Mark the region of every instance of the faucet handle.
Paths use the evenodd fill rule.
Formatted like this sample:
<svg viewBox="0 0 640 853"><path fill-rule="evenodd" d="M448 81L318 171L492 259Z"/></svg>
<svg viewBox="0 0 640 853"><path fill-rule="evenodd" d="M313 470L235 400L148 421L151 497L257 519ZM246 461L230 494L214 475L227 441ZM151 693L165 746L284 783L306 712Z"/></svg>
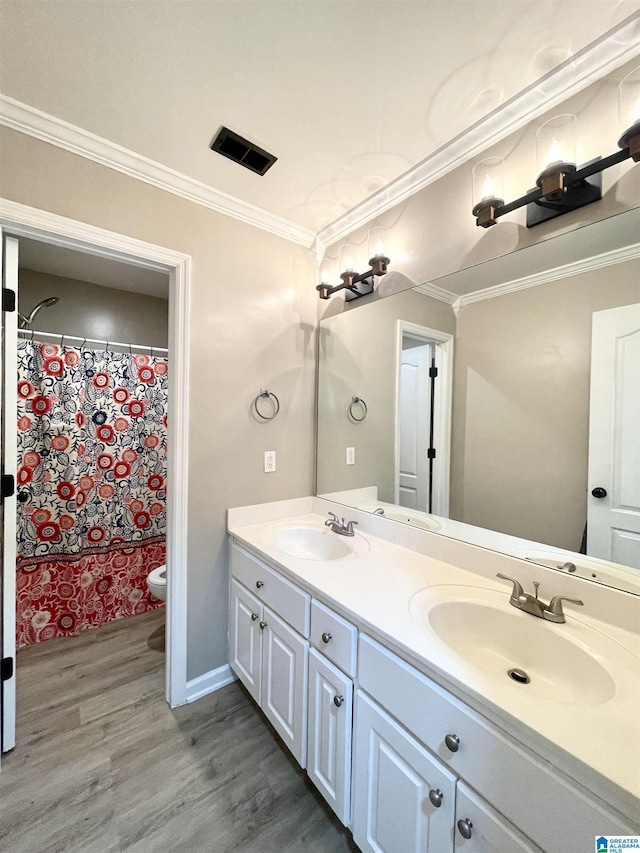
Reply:
<svg viewBox="0 0 640 853"><path fill-rule="evenodd" d="M558 616L564 616L562 605L562 601L566 601L572 604L580 606L584 606L583 601L562 596L554 596L550 602L547 609L549 613Z"/></svg>
<svg viewBox="0 0 640 853"><path fill-rule="evenodd" d="M517 580L507 576L501 573L497 573L496 577L510 581L513 585L513 589L511 594L511 598L517 600L525 594L521 585Z"/></svg>
<svg viewBox="0 0 640 853"><path fill-rule="evenodd" d="M358 521L349 521L347 525L346 530L348 535L352 535L354 534L353 525L358 525ZM343 521L344 523L344 518Z"/></svg>

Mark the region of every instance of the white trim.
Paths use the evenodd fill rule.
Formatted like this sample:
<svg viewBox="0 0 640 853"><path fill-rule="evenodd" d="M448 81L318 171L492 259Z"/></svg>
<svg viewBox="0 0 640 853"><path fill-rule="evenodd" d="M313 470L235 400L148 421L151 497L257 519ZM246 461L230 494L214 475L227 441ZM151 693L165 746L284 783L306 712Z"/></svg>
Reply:
<svg viewBox="0 0 640 853"><path fill-rule="evenodd" d="M454 293L438 286L430 282L426 282L411 288L414 290L449 304L453 305L459 297Z"/></svg>
<svg viewBox="0 0 640 853"><path fill-rule="evenodd" d="M442 459L446 459L446 464L437 466L434 481L434 497L433 514L446 518L449 518L450 490L451 423L453 384L453 359L454 335L416 324L401 319L397 321L396 340L395 435L394 462L394 503L399 506L399 432L400 374L403 338L406 334L436 345L436 362L441 380L436 387L434 429L434 443Z"/></svg>
<svg viewBox="0 0 640 853"><path fill-rule="evenodd" d="M457 298L452 306L457 317L466 305L481 301L498 297L532 287L537 286L590 271L635 259L640 257L640 242L632 245L597 255L548 270L499 284L491 287L466 294Z"/></svg>
<svg viewBox="0 0 640 853"><path fill-rule="evenodd" d="M236 680L236 677L228 664L226 664L187 682L186 689L186 702L190 703L202 697L218 690Z"/></svg>
<svg viewBox="0 0 640 853"><path fill-rule="evenodd" d="M167 535L168 591L166 612L167 642L165 696L172 707L186 703L187 647L187 542L189 363L191 264L190 256L149 243L4 199L0 199L0 225L15 236L36 239L77 250L166 272L170 274L169 319L169 349L171 361L169 376L169 433L167 517Z"/></svg>
<svg viewBox="0 0 640 853"><path fill-rule="evenodd" d="M101 164L188 200L306 247L310 245L314 237L313 232L285 219L225 193L199 181L65 121L0 93L0 124Z"/></svg>
<svg viewBox="0 0 640 853"><path fill-rule="evenodd" d="M619 25L500 106L477 123L454 138L319 232L316 237L319 246L330 246L471 159L549 110L615 70L640 53L640 12L636 12ZM612 149L615 145L615 135L612 139Z"/></svg>

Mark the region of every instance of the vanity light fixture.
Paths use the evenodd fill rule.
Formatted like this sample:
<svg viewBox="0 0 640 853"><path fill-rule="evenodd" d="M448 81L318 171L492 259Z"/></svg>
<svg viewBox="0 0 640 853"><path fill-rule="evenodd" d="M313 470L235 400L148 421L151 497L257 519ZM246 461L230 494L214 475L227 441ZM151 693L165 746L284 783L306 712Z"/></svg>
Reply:
<svg viewBox="0 0 640 853"><path fill-rule="evenodd" d="M373 255L369 260L370 269L362 273L356 273L353 268L354 264L352 251L357 248L348 244L343 247L341 253L341 264L345 270L340 274L341 284L333 286L327 282L329 277L326 269L322 271L320 284L316 286L320 299L328 299L335 293L341 290L345 290L345 301L350 301L372 293L374 289L374 278L386 275L390 259L385 255L383 237L387 227L378 226L369 232L369 246Z"/></svg>
<svg viewBox="0 0 640 853"><path fill-rule="evenodd" d="M576 117L568 114L554 117L539 128L536 141L540 173L536 181L536 187L514 201L505 204L496 186L501 183L501 157L489 158L475 165L473 171L473 197L475 201L472 211L478 226L486 228L496 224L499 218L522 207L527 206L527 228L531 227L601 199L602 195L602 172L610 167L629 159L640 163L640 66L626 76L618 88L620 126L628 125L618 141L620 150L606 157L598 157L578 167L575 162L575 143Z"/></svg>

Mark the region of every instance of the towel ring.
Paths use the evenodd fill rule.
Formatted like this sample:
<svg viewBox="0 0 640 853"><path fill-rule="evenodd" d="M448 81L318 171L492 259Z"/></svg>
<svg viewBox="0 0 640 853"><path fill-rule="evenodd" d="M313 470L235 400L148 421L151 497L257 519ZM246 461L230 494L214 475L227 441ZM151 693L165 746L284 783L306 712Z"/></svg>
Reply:
<svg viewBox="0 0 640 853"><path fill-rule="evenodd" d="M253 407L257 415L264 420L272 420L278 415L280 408L280 403L278 397L272 392L268 390L261 390L253 402ZM271 398L275 401L273 413L269 416L262 414L259 409L258 405L260 398Z"/></svg>
<svg viewBox="0 0 640 853"><path fill-rule="evenodd" d="M368 412L367 406L363 399L356 396L353 396L351 402L349 405L349 413L351 417L354 421L359 422L363 421L366 417ZM362 417L358 417L354 414L353 407L359 403L362 408Z"/></svg>

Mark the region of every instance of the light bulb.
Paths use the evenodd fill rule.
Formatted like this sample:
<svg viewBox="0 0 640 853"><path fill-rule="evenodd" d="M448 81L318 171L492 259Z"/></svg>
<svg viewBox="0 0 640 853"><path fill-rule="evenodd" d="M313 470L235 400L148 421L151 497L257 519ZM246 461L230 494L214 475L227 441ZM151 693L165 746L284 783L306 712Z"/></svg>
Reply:
<svg viewBox="0 0 640 853"><path fill-rule="evenodd" d="M640 97L638 97L637 104L636 102L635 108L633 111L633 123L640 122Z"/></svg>
<svg viewBox="0 0 640 853"><path fill-rule="evenodd" d="M483 183L482 188L482 193L483 199L492 198L495 196L495 187L494 182L488 174L487 174Z"/></svg>
<svg viewBox="0 0 640 853"><path fill-rule="evenodd" d="M324 268L321 273L321 283L328 283L329 277L328 269Z"/></svg>
<svg viewBox="0 0 640 853"><path fill-rule="evenodd" d="M346 257L346 269L345 271L349 272L353 271L353 260L351 256Z"/></svg>
<svg viewBox="0 0 640 853"><path fill-rule="evenodd" d="M383 243L381 239L378 239L376 243L375 252L376 256L384 256L384 247Z"/></svg>
<svg viewBox="0 0 640 853"><path fill-rule="evenodd" d="M562 155L562 151L559 143L555 137L554 137L549 147L548 156L548 166L557 163L561 163L563 159Z"/></svg>

